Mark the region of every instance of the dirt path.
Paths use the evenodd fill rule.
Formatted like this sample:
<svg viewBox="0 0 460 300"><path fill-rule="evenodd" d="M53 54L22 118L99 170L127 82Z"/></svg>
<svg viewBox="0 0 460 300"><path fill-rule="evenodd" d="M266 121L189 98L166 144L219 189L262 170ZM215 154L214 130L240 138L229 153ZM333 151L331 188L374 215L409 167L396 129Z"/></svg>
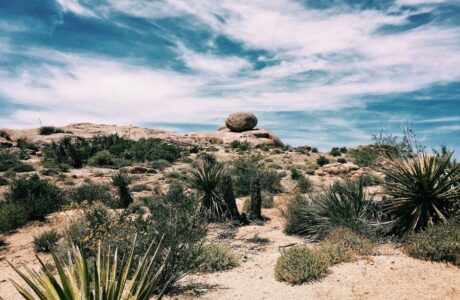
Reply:
<svg viewBox="0 0 460 300"><path fill-rule="evenodd" d="M440 263L434 263L417 260L408 257L391 245L383 245L379 247L379 255L360 260L356 262L337 265L331 268L331 274L319 282L297 286L293 286L276 281L274 275L274 266L280 253L278 247L292 243L302 243L302 239L283 235L279 214L275 209L265 210L265 215L269 215L273 219L263 226L250 226L239 228L234 240L229 240L232 247L244 253L247 257L246 261L233 270L211 274L190 276L186 281L191 284L207 288L208 292L201 295L201 299L320 299L460 299L460 268ZM264 246L257 246L242 242L254 236L257 232L260 237L268 238L271 242Z"/></svg>

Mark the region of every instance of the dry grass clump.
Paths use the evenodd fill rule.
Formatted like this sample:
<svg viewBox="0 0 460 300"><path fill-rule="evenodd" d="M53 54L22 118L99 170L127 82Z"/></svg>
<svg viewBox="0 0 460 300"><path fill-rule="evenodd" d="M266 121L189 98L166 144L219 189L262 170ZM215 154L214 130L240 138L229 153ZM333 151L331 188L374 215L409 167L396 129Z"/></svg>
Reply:
<svg viewBox="0 0 460 300"><path fill-rule="evenodd" d="M275 275L278 280L287 282L293 284L299 284L306 283L320 279L327 275L329 267L341 263L354 261L360 255L367 255L372 253L375 246L375 243L347 228L336 228L317 247L313 248L309 248L305 246L299 246L288 249L279 257L275 269Z"/></svg>
<svg viewBox="0 0 460 300"><path fill-rule="evenodd" d="M311 249L305 246L297 246L288 249L281 254L277 261L275 268L275 276L277 280L287 282L294 285L317 280L322 278L327 275L330 264L328 258L316 249Z"/></svg>
<svg viewBox="0 0 460 300"><path fill-rule="evenodd" d="M207 273L222 271L230 269L235 267L240 264L238 255L232 250L227 246L220 244L210 244L208 245L203 245L201 251L200 257L198 258L200 262L198 269L199 271Z"/></svg>
<svg viewBox="0 0 460 300"><path fill-rule="evenodd" d="M457 220L444 224L440 224L429 228L412 236L407 242L404 247L404 251L410 256L415 258L440 262L449 262L460 267L460 218L457 217Z"/></svg>

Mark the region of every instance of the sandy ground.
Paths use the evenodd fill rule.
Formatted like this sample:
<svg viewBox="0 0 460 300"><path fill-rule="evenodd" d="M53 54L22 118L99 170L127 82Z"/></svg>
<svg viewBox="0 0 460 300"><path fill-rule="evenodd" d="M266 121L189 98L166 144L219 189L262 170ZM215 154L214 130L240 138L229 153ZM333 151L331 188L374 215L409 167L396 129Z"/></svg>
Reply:
<svg viewBox="0 0 460 300"><path fill-rule="evenodd" d="M331 273L321 281L297 286L293 286L277 281L274 276L274 267L277 259L280 254L280 247L294 243L299 244L305 243L302 239L297 237L287 236L282 232L283 225L279 210L275 208L263 211L265 215L272 219L262 226L248 226L239 228L234 239L223 241L242 254L243 259L240 266L228 271L210 274L188 276L184 282L190 285L208 290L198 297L204 299L460 299L460 269L454 266L441 263L434 263L416 260L406 256L393 245L380 245L378 251L378 255L365 257L355 262L337 265L331 268ZM268 244L261 246L246 241L255 235L271 240ZM184 296L178 298L194 298L198 295Z"/></svg>

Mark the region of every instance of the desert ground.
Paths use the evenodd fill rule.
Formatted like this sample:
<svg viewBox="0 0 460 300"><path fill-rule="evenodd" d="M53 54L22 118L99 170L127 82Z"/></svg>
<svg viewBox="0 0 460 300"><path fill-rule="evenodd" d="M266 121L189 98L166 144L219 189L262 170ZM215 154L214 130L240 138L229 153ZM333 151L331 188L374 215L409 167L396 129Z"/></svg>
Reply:
<svg viewBox="0 0 460 300"><path fill-rule="evenodd" d="M210 224L206 242L225 244L237 253L241 263L232 269L213 273L191 273L180 280L180 290L166 296L166 299L460 299L460 269L452 264L414 259L405 254L398 243L380 243L372 255L361 256L353 262L341 263L331 267L327 277L313 282L299 285L293 285L275 280L274 269L277 259L285 248L304 244L312 247L316 244L300 236L285 234L283 213L296 188L295 183L288 175L280 180L284 191L274 196L274 207L261 209L266 221L244 226L236 226L230 223ZM16 266L25 265L39 270L37 255L48 263L52 262L50 254L34 251L34 236L52 228L62 232L70 222L82 214L82 208L69 208L49 215L45 221L32 221L18 229L3 235L6 244L0 251L0 296L6 300L22 299L10 282L9 278L22 282L7 262ZM224 132L185 134L127 126L84 124L70 125L62 128L73 136L89 137L116 133L134 139L153 137L177 142L186 145L199 145L205 151L210 148L219 162L229 162L241 155L227 146L235 139L247 140L252 145L273 143L272 136L259 137L245 133ZM367 172L381 177L380 172L364 167L341 167L334 164L335 158L326 153L304 153L288 150L263 152L256 149L271 164L279 166L279 172L286 172L290 166L313 166L318 156L326 156L333 164L317 168L309 177L315 190L349 177L354 177ZM65 179L49 176L44 176L63 189L80 185L89 180L98 183L109 183L112 175L116 173L115 169L86 166L80 169L71 169L65 173ZM131 185L159 186L162 191L168 188L168 174L172 172L181 173L194 167L189 162L179 160L160 172L136 174L135 180ZM7 130L13 141L21 137L35 143L48 143L69 134L63 133L43 136L35 129L21 130ZM39 155L32 155L26 162L33 165L38 171L42 168ZM380 197L381 186L366 187L367 193L375 194L376 198ZM136 202L140 197L152 194L150 189L132 193ZM240 212L247 197L237 197L237 202ZM4 186L0 188L0 197L8 192L8 187ZM189 159L194 160L198 154L190 154Z"/></svg>

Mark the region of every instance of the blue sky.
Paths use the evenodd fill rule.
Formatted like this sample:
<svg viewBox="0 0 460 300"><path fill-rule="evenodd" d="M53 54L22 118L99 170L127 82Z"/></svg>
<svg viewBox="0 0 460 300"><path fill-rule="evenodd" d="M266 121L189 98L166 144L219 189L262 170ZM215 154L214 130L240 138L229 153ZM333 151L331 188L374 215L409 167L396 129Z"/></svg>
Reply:
<svg viewBox="0 0 460 300"><path fill-rule="evenodd" d="M43 124L63 125L73 122L90 122L135 125L168 128L180 131L215 130L231 111L251 111L257 114L260 126L272 129L291 145L308 144L326 150L333 146L351 146L370 142L370 136L382 129L398 134L402 123L409 121L421 140L430 147L446 144L460 153L460 1L424 0L391 0L357 1L221 0L217 1L145 0L0 0L0 127L37 127L40 119Z"/></svg>

